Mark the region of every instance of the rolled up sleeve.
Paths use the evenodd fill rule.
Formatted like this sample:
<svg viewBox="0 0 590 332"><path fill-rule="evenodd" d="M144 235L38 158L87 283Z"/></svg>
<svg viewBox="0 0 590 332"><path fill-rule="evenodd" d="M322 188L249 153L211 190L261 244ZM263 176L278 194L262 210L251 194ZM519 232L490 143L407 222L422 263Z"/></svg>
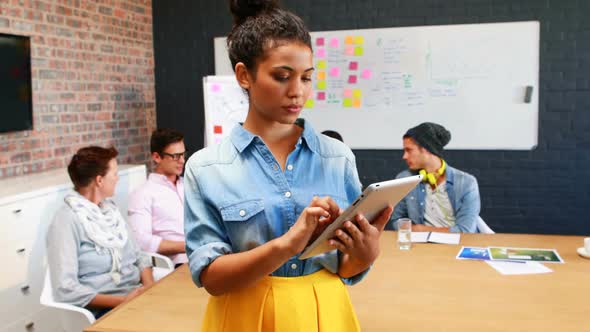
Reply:
<svg viewBox="0 0 590 332"><path fill-rule="evenodd" d="M187 254L193 282L199 287L203 287L200 278L201 272L217 258L223 255L232 253L232 249L230 245L218 211L205 200L199 187L196 171L191 167L189 159L184 179L185 195L184 222Z"/></svg>

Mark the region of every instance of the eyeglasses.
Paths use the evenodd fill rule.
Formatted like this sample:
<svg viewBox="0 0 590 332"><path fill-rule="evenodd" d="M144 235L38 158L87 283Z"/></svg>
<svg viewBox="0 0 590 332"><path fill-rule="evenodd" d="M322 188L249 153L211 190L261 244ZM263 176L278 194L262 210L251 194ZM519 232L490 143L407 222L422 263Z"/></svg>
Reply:
<svg viewBox="0 0 590 332"><path fill-rule="evenodd" d="M172 153L162 152L163 157L164 156L168 156L172 158L172 159L176 161L180 160L180 158L186 159L186 151L184 152L176 153Z"/></svg>

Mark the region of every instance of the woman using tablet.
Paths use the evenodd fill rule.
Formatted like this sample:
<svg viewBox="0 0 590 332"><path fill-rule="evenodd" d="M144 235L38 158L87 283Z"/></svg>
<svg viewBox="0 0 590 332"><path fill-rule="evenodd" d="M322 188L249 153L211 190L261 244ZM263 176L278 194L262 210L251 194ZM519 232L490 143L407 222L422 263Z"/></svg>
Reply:
<svg viewBox="0 0 590 332"><path fill-rule="evenodd" d="M352 152L343 143L316 133L309 123L298 117L312 87L313 68L311 38L301 19L293 14L278 7L275 1L230 1L235 25L228 37L228 50L238 83L250 97L247 119L219 144L197 152L187 162L185 178L185 225L187 252L193 281L211 294L202 331L360 331L345 285L360 281L379 253L379 236L392 211L390 206L371 224L361 216L356 217L357 227L349 220L330 242L337 250L301 261L297 259L304 247L340 214L340 206L346 207L361 193L361 187Z"/></svg>

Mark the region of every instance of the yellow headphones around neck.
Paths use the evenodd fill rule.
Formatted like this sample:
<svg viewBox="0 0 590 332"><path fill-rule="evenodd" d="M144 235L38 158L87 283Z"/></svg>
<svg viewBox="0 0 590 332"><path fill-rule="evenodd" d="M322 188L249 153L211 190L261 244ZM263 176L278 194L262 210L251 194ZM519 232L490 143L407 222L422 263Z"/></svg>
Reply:
<svg viewBox="0 0 590 332"><path fill-rule="evenodd" d="M426 182L435 187L437 186L437 181L439 177L443 175L446 169L446 162L442 159L441 158L442 164L442 165L439 169L432 173L428 172L424 169L420 169L419 173L422 177L422 182Z"/></svg>

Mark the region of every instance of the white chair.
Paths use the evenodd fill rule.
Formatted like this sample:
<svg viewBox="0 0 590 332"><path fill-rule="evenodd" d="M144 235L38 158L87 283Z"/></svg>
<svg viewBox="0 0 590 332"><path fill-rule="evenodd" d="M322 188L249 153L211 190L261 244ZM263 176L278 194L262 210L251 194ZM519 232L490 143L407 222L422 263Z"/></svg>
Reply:
<svg viewBox="0 0 590 332"><path fill-rule="evenodd" d="M143 252L147 255L151 256L152 258L153 269L152 269L154 280L157 281L161 279L170 273L175 269L175 265L171 259L166 256L160 255L162 254Z"/></svg>
<svg viewBox="0 0 590 332"><path fill-rule="evenodd" d="M486 234L495 234L495 233L485 222L482 218L478 216L477 226L477 230L479 233Z"/></svg>
<svg viewBox="0 0 590 332"><path fill-rule="evenodd" d="M80 332L86 327L94 323L96 319L90 311L84 308L64 303L56 302L53 296L49 266L46 272L43 288L40 298L40 303L45 306L60 310L59 311L59 317L62 329L65 332ZM165 276L174 270L174 263L167 257L159 254L146 252L145 254L151 256L154 263L153 272L154 280L157 281Z"/></svg>

